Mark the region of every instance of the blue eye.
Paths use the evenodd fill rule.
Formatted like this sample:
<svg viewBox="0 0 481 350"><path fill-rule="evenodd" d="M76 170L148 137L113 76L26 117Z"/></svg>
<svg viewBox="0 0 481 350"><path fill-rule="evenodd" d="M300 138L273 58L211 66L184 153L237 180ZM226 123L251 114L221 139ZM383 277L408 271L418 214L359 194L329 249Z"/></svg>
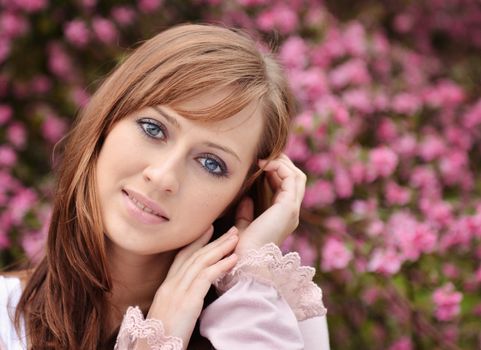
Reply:
<svg viewBox="0 0 481 350"><path fill-rule="evenodd" d="M215 159L218 158L211 155L206 155L202 157L197 158L206 171L215 176L224 177L228 176L227 168L224 162L220 159Z"/></svg>
<svg viewBox="0 0 481 350"><path fill-rule="evenodd" d="M150 119L144 120L146 119L142 119L138 121L137 121L144 134L148 137L158 139L165 139L166 137L166 132L164 127L155 121L154 121Z"/></svg>

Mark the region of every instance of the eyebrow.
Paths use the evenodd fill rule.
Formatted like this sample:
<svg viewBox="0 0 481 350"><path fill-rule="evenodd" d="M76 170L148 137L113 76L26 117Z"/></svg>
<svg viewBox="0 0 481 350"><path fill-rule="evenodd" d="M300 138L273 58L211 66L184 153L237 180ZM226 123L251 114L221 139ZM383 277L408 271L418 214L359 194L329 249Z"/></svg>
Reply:
<svg viewBox="0 0 481 350"><path fill-rule="evenodd" d="M171 124L178 129L181 129L181 126L177 119L171 115L170 115L165 111L161 108L157 106L153 106L153 109L159 113L161 115ZM239 157L234 151L227 147L209 141L202 143L205 145L212 148L215 148L230 154L236 158L240 163L241 161Z"/></svg>
<svg viewBox="0 0 481 350"><path fill-rule="evenodd" d="M158 106L153 106L153 109L163 116L167 121L178 129L181 129L181 127L179 123L174 117L170 115Z"/></svg>

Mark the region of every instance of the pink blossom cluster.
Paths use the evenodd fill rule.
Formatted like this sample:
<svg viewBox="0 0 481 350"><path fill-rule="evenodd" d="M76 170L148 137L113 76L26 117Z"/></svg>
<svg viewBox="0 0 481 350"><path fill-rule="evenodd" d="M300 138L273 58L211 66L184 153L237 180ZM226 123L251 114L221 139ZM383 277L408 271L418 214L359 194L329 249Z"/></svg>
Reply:
<svg viewBox="0 0 481 350"><path fill-rule="evenodd" d="M438 320L443 321L449 321L459 315L460 311L460 303L463 297L462 293L455 291L454 286L449 283L435 290L432 296L432 298L435 305L435 316Z"/></svg>
<svg viewBox="0 0 481 350"><path fill-rule="evenodd" d="M271 2L257 1L237 1L238 7L226 5L222 20L232 25L240 25L270 35L273 31L282 36L278 49L278 58L286 69L287 76L300 107L293 123L293 132L287 146L287 154L308 173L309 178L303 205L306 213L301 237L309 232L312 242L320 242L317 248L319 268L334 279L358 286L371 275L386 280L404 280L416 290L425 293L444 284L446 276L450 276L455 284L479 299L480 282L470 277L476 273L463 259L479 259L481 255L480 187L477 175L479 164L481 113L481 98L453 77L452 72L441 56L433 53L436 48L431 41L433 33L439 30L468 46L478 46L479 27L474 24L481 21L479 4L469 0L439 0L406 3L394 18L395 29L402 35L413 39L413 46L391 39L384 29L367 25L359 20L341 22L319 2L304 0L289 2L276 0ZM414 348L412 339L402 337L392 343L392 349ZM452 330L445 330L445 340L454 342L457 338ZM439 299L432 299L433 309L444 310ZM412 304L415 313L423 314L422 307ZM443 335L432 331L432 339ZM441 321L441 311L434 318ZM312 261L312 249L307 254ZM429 319L431 315L425 311L424 316ZM413 273L414 266L420 270Z"/></svg>

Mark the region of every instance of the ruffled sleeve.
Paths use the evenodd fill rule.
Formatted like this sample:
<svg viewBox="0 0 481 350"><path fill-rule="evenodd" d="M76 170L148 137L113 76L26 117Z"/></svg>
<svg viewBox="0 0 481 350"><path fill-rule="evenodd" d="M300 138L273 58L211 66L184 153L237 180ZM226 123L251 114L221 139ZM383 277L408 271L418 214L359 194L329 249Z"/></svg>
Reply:
<svg viewBox="0 0 481 350"><path fill-rule="evenodd" d="M201 315L200 331L203 336L209 339L215 348L221 350L227 349L231 350L244 349L247 344L250 349L286 349L324 350L329 348L325 308L322 301L322 291L312 280L316 269L300 265L300 256L294 252L283 255L276 245L270 243L257 250L252 250L242 257L230 272L214 283L221 296L206 308Z"/></svg>
<svg viewBox="0 0 481 350"><path fill-rule="evenodd" d="M221 294L243 279L253 279L261 283L269 285L277 289L279 293L286 301L289 305L299 321L316 316L321 316L325 315L327 311L322 302L322 291L312 280L316 270L310 266L300 266L300 255L296 252L290 252L283 256L279 248L273 242L265 245L258 250L252 250L239 260L235 267L225 276L214 284Z"/></svg>
<svg viewBox="0 0 481 350"><path fill-rule="evenodd" d="M163 325L161 321L156 319L144 319L142 312L138 307L129 307L123 319L114 349L115 350L183 350L183 344L182 339L175 337L169 336L165 334Z"/></svg>

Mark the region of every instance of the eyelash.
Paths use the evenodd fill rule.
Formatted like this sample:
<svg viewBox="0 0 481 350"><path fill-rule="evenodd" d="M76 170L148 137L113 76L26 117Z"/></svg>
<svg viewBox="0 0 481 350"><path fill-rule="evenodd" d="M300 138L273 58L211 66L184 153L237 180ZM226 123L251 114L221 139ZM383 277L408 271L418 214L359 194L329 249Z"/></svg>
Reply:
<svg viewBox="0 0 481 350"><path fill-rule="evenodd" d="M226 165L224 161L218 157L214 155L210 154L202 154L201 156L196 158L204 169L211 175L215 177L228 177L229 173ZM167 137L168 133L164 125L154 120L150 119L140 119L136 121L143 136L150 140L154 139L164 141ZM199 161L204 158L206 161L211 160L217 163L217 167L220 168L220 172L215 172L208 170L206 166ZM158 128L163 137L157 137L151 134L147 131L146 126L153 126Z"/></svg>

